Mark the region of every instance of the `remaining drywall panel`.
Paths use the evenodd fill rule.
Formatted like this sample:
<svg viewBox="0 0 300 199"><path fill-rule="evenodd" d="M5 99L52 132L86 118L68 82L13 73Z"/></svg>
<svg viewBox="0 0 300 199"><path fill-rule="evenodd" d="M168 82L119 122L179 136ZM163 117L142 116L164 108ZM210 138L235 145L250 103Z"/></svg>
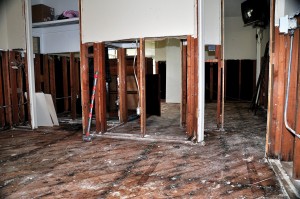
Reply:
<svg viewBox="0 0 300 199"><path fill-rule="evenodd" d="M207 0L209 1L204 1L204 15L205 17L204 22L204 26L205 34L204 32L205 40L205 44L209 44L220 45L221 43L221 0Z"/></svg>
<svg viewBox="0 0 300 199"><path fill-rule="evenodd" d="M109 41L145 37L177 36L180 35L193 35L194 33L195 22L194 17L194 0L132 0L121 1L119 0L82 0L82 10L81 14L82 18L82 37L83 43L90 42Z"/></svg>
<svg viewBox="0 0 300 199"><path fill-rule="evenodd" d="M6 6L7 22L8 42L8 48L11 49L19 49L17 48L25 49L26 47L26 39L25 26L24 5L24 1L22 0L6 0Z"/></svg>
<svg viewBox="0 0 300 199"><path fill-rule="evenodd" d="M52 122L48 108L47 102L45 97L44 93L36 93L36 102L37 120L37 125L40 126L48 126L52 127L53 126L53 122Z"/></svg>
<svg viewBox="0 0 300 199"><path fill-rule="evenodd" d="M46 104L47 102L47 107L51 117L52 121L54 125L59 126L59 124L57 116L54 105L52 97L50 94L45 94L44 97L45 95Z"/></svg>
<svg viewBox="0 0 300 199"><path fill-rule="evenodd" d="M181 101L181 51L180 40L176 39L167 39L166 44L166 102L169 103L180 103Z"/></svg>
<svg viewBox="0 0 300 199"><path fill-rule="evenodd" d="M8 47L7 30L7 26L6 9L6 1L0 0L0 36L0 49L7 49Z"/></svg>
<svg viewBox="0 0 300 199"><path fill-rule="evenodd" d="M225 59L256 59L256 29L251 26L244 27L244 25L241 17L225 17L225 49L224 51L225 55Z"/></svg>

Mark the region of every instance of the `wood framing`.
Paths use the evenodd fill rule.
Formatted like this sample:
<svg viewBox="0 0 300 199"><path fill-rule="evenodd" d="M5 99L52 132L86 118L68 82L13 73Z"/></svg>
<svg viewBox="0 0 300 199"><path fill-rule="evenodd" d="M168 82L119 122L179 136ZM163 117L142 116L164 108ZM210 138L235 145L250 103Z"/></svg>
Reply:
<svg viewBox="0 0 300 199"><path fill-rule="evenodd" d="M76 119L76 94L77 96L76 87L77 76L76 69L77 65L75 63L74 53L70 53L70 82L71 100L71 117L73 120Z"/></svg>
<svg viewBox="0 0 300 199"><path fill-rule="evenodd" d="M222 52L221 47L219 44L217 47L216 45L216 50L215 54L217 59L218 59L218 78L217 95L217 127L220 128L221 126L223 114L222 111L222 58L221 60Z"/></svg>
<svg viewBox="0 0 300 199"><path fill-rule="evenodd" d="M87 45L85 44L81 44L80 51L80 55L81 59L80 62L80 66L81 86L81 94L82 114L82 118L83 134L86 132L88 123L89 107L89 70L87 54L88 54L87 49Z"/></svg>
<svg viewBox="0 0 300 199"><path fill-rule="evenodd" d="M184 127L186 126L186 120L187 102L187 47L186 45L182 45L182 83L181 108L181 126ZM158 65L157 68L158 70Z"/></svg>
<svg viewBox="0 0 300 199"><path fill-rule="evenodd" d="M144 137L146 133L146 83L145 78L146 73L145 64L145 40L144 38L140 38L139 57L139 85L140 91L139 95L140 109L140 120L141 132L141 136Z"/></svg>
<svg viewBox="0 0 300 199"><path fill-rule="evenodd" d="M49 94L50 92L49 76L49 61L47 53L46 55L43 55L43 65L44 73L43 77L44 83L44 93L45 93Z"/></svg>
<svg viewBox="0 0 300 199"><path fill-rule="evenodd" d="M95 101L97 105L95 106L96 120L96 128L97 132L104 133L107 131L106 109L106 83L105 62L105 47L104 43L100 42L101 43L95 43L94 46L94 71L98 70L99 74L98 77L98 81L96 91Z"/></svg>
<svg viewBox="0 0 300 199"><path fill-rule="evenodd" d="M193 135L195 139L197 137L198 127L198 49L199 51L198 44L198 39L196 38L194 38L194 52L193 50L194 58L194 92L194 104L195 106L193 110L194 111L193 116L194 114L193 120L194 118L193 125Z"/></svg>
<svg viewBox="0 0 300 199"><path fill-rule="evenodd" d="M20 67L17 71L17 84L18 98L19 118L19 122L24 122L25 120L25 110L24 97L23 82L23 78L25 75L23 76L23 69L21 68ZM20 52L18 56L21 56Z"/></svg>
<svg viewBox="0 0 300 199"><path fill-rule="evenodd" d="M127 92L126 67L126 49L122 48L120 48L117 50L118 60L118 68L119 86L118 92L119 98L119 119L121 123L126 123L128 119L128 116L127 111L128 113L127 106Z"/></svg>
<svg viewBox="0 0 300 199"><path fill-rule="evenodd" d="M56 86L55 69L55 59L54 61L55 57L53 56L49 57L48 56L49 62L49 79L51 83L50 86L50 93L52 97L55 108L56 108Z"/></svg>
<svg viewBox="0 0 300 199"><path fill-rule="evenodd" d="M3 83L4 89L4 93L6 93L6 94L4 98L5 104L6 106L5 111L6 117L6 121L10 127L13 123L12 116L11 97L10 92L10 85L9 68L9 53L10 52L6 51L1 55L3 55L2 60L3 74L5 74L3 77L4 82Z"/></svg>
<svg viewBox="0 0 300 199"><path fill-rule="evenodd" d="M63 90L64 110L65 112L69 111L69 96L68 92L69 94L68 87L68 70L67 57L63 56L62 59L62 66L63 82Z"/></svg>
<svg viewBox="0 0 300 199"><path fill-rule="evenodd" d="M289 91L289 100L287 112L287 121L291 128L295 130L296 124L296 116L297 102L296 100L298 71L299 47L299 30L296 30L294 39L293 44L292 62L291 65L290 86ZM292 161L294 156L294 146L295 138L293 134L287 130L285 126L284 125L283 131L281 151L282 149L282 160L285 161ZM287 71L288 71L288 67L290 43L290 37L287 37L286 56L287 57L286 64L286 71ZM287 72L286 72L286 77L285 77L286 83L288 79L287 75ZM287 82L285 86L286 87Z"/></svg>
<svg viewBox="0 0 300 199"><path fill-rule="evenodd" d="M3 87L3 74L2 70L3 66L2 64L4 63L0 63L1 66L0 71L0 107L1 105L0 110L0 123L1 121L0 125L1 125L0 127L4 127L5 125L5 115L4 106L3 108L4 104L4 100L3 96L4 98ZM2 52L0 52L1 53L1 57L3 57L2 54Z"/></svg>
<svg viewBox="0 0 300 199"><path fill-rule="evenodd" d="M41 84L41 65L40 54L35 54L34 63L35 79L35 88L36 92L40 92L42 91Z"/></svg>
<svg viewBox="0 0 300 199"><path fill-rule="evenodd" d="M28 72L28 66L27 55L25 54L24 62L25 66L24 65L25 69L24 67L25 74L26 84L27 100L26 99L27 103L27 111L28 121L31 126L31 119L30 106L30 102L29 87Z"/></svg>
<svg viewBox="0 0 300 199"><path fill-rule="evenodd" d="M13 68L16 67L16 63L15 58L16 54L14 51L10 51L9 54L9 64L10 82L10 90L11 100L12 110L13 122L14 124L18 124L19 122L19 117L18 115L19 111L18 98L17 79L17 71L18 69Z"/></svg>
<svg viewBox="0 0 300 199"><path fill-rule="evenodd" d="M195 88L195 52L195 39L188 35L187 40L187 117L186 126L187 136L189 137L193 136L194 132L195 112L195 102L194 98Z"/></svg>
<svg viewBox="0 0 300 199"><path fill-rule="evenodd" d="M211 62L209 63L210 77L210 85L209 83L210 91L210 99L209 97L210 101L213 101L213 92L214 94L213 90L214 76L213 74L214 70L213 66L213 62Z"/></svg>

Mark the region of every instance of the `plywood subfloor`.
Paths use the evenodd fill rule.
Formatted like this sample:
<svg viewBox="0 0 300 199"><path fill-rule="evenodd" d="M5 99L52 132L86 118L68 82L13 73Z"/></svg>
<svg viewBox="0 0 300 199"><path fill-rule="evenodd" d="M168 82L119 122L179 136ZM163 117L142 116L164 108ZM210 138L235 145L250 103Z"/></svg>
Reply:
<svg viewBox="0 0 300 199"><path fill-rule="evenodd" d="M215 116L215 104L207 104L205 145L187 144L145 140L141 141L123 139L98 137L92 143L85 143L81 142L82 130L75 125L66 125L59 128L49 129L43 129L36 131L15 130L0 132L0 192L1 198L231 198L285 198L281 191L279 184L273 172L264 159L265 129L265 119L261 116L254 116L249 112L246 104L226 104L227 125L224 132L217 132L213 123Z"/></svg>

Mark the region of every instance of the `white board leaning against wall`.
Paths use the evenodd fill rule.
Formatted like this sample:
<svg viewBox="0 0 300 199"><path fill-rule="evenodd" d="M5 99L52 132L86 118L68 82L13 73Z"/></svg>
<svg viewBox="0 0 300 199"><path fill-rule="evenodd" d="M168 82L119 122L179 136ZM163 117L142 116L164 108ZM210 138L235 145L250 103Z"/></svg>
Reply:
<svg viewBox="0 0 300 199"><path fill-rule="evenodd" d="M124 1L116 0L82 0L82 6L81 14L82 20L82 43L91 42L110 41L146 37L178 36L181 35L193 35L195 31L195 7L194 9L195 0L129 0Z"/></svg>

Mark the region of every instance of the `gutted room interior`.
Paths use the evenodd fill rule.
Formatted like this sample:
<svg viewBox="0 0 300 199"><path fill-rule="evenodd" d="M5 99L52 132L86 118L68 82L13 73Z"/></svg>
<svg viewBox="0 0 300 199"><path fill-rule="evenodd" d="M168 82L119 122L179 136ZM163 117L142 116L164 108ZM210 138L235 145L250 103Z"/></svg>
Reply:
<svg viewBox="0 0 300 199"><path fill-rule="evenodd" d="M129 0L125 1L109 0L1 0L0 8L0 198L256 198L300 198L300 45L300 2L296 0L151 0Z"/></svg>

